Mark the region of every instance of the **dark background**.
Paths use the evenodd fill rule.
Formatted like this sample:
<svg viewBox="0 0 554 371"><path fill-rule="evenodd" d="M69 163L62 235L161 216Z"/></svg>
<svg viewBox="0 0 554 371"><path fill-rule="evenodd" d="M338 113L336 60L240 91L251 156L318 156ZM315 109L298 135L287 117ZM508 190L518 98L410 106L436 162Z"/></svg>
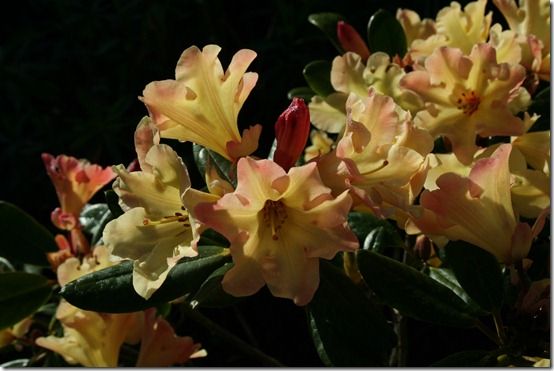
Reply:
<svg viewBox="0 0 554 371"><path fill-rule="evenodd" d="M53 231L48 215L57 205L55 192L45 172L40 156L42 152L73 155L104 166L121 163L127 164L134 159L133 133L137 123L147 112L138 98L146 84L152 81L173 78L175 65L182 51L192 45L219 44L222 48L220 58L225 69L233 53L242 48L254 49L259 55L248 70L260 73L258 83L243 107L239 119L241 129L257 122L263 124L262 142L257 154L263 157L269 149L276 117L290 104L285 93L293 87L305 85L302 74L303 67L312 60L321 59L333 60L336 51L321 32L307 21L308 14L327 11L339 12L364 36L369 17L380 7L395 13L398 6L417 10L422 17L434 18L438 10L450 1L310 0L271 1L175 0L158 1L116 0L86 1L59 0L37 1L23 0L12 4L9 11L3 12L0 30L0 199L17 204ZM303 310L289 300L275 299L265 290L239 303L239 313L224 309L205 312L244 339L248 337L237 315L243 316L253 334L254 341L264 351L290 366L321 365L310 339ZM425 366L456 350L486 348L487 340L473 330L455 330L411 322L408 365ZM186 320L178 333L194 335L208 349L210 356L196 364L214 366L251 364ZM190 165L190 145L183 145L170 142ZM192 176L197 177L195 166L188 166ZM101 192L93 201L103 202Z"/></svg>

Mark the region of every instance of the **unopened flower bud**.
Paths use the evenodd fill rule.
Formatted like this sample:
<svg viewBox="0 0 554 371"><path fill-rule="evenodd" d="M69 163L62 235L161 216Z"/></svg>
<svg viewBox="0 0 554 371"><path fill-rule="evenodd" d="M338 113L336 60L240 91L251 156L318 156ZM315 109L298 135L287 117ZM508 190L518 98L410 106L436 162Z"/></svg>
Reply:
<svg viewBox="0 0 554 371"><path fill-rule="evenodd" d="M438 257L434 248L433 243L427 236L423 235L419 235L416 240L414 248L414 252L417 257L428 264L434 267L438 267L441 265L441 261Z"/></svg>
<svg viewBox="0 0 554 371"><path fill-rule="evenodd" d="M295 97L289 106L279 117L275 125L275 130L277 145L274 155L274 161L287 171L292 167L303 152L305 146L310 132L310 120L309 111L303 100Z"/></svg>
<svg viewBox="0 0 554 371"><path fill-rule="evenodd" d="M349 52L353 52L359 55L365 63L368 58L370 54L369 50L366 44L362 38L356 30L349 24L343 21L339 21L337 24L337 36L341 46L345 51Z"/></svg>

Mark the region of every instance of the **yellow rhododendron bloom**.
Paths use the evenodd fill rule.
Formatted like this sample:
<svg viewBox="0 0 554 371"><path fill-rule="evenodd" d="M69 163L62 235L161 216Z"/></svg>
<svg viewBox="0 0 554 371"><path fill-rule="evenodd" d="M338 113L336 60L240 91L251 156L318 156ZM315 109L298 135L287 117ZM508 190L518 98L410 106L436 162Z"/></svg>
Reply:
<svg viewBox="0 0 554 371"><path fill-rule="evenodd" d="M32 315L31 317L27 317L10 327L0 330L0 348L1 348L9 344L16 339L22 338L28 331L32 323Z"/></svg>
<svg viewBox="0 0 554 371"><path fill-rule="evenodd" d="M194 237L192 224L194 223L190 218L181 198L182 194L191 186L186 167L180 157L166 144L157 144L157 134L149 119L145 118L139 124L135 133L135 141L138 158L142 171L129 172L121 165L114 168L118 177L112 186L120 198L120 203L125 213L107 224L103 234L103 240L113 255L134 261L133 272L133 285L137 293L147 299L161 286L170 270L180 258L198 254L190 247Z"/></svg>
<svg viewBox="0 0 554 371"><path fill-rule="evenodd" d="M318 130L311 130L310 136L311 146L306 147L304 155L304 161L307 162L311 160L319 157L331 151L333 143L333 141L324 131Z"/></svg>
<svg viewBox="0 0 554 371"><path fill-rule="evenodd" d="M425 19L421 20L420 16L414 11L407 9L403 9L399 8L397 11L396 16L404 31L406 38L407 46L411 45L414 40L419 39L425 39L436 33L436 27L435 22L431 19Z"/></svg>
<svg viewBox="0 0 554 371"><path fill-rule="evenodd" d="M480 247L494 255L503 263L511 264L527 256L533 239L542 229L546 213L542 213L532 227L525 223L520 223L514 211L510 193L510 182L509 159L512 148L511 144L501 144L491 156L477 161L467 177L450 172L442 175L435 181L438 189L431 191L424 191L420 198L422 208L415 208L413 222L422 232L432 236L444 236L450 240L462 240Z"/></svg>
<svg viewBox="0 0 554 371"><path fill-rule="evenodd" d="M437 49L425 62L425 70L411 72L400 81L403 86L420 94L426 103L425 110L418 112L414 119L416 126L427 129L433 137L444 136L450 140L453 152L462 163L469 164L478 148L475 142L477 134L483 137L501 135L521 135L524 131L524 122L510 111L509 102L514 99L525 76L525 69L519 65L497 64L494 48L486 43L475 46L469 56L464 56L459 49L444 47Z"/></svg>
<svg viewBox="0 0 554 371"><path fill-rule="evenodd" d="M550 5L549 0L519 0L517 5L515 0L493 0L493 2L504 16L511 30L515 31L519 35L536 37L541 43L536 46L542 58L539 63L533 70L538 73L539 77L545 80L550 81Z"/></svg>
<svg viewBox="0 0 554 371"><path fill-rule="evenodd" d="M247 296L255 293L266 284L274 296L293 299L297 305L305 305L310 302L319 284L319 258L331 259L340 251L352 251L358 248L357 238L347 227L346 217L353 202L346 191L334 198L331 191L322 183L315 163L291 168L287 174L279 165L269 160L256 160L246 157L239 160L237 171L238 185L233 193L227 193L216 202L198 204L193 210L193 214L198 220L222 234L229 240L234 265L224 276L222 284L225 291L235 296Z"/></svg>
<svg viewBox="0 0 554 371"><path fill-rule="evenodd" d="M62 299L56 313L56 318L61 322L63 329L63 337L50 336L38 338L35 343L40 346L61 354L68 364L80 364L86 367L117 367L120 347L126 341L130 343L138 343L138 334L136 329L140 324L142 313L108 314L85 311L73 306ZM106 248L98 245L93 251L92 255L84 258L82 263L76 258L70 258L60 265L57 272L59 284L63 286L69 282L83 275L106 268L114 264Z"/></svg>
<svg viewBox="0 0 554 371"><path fill-rule="evenodd" d="M398 115L399 109L390 97L378 94L371 89L368 97L362 98L352 94L347 101L348 118L344 134L337 145L336 151L325 155L317 161L323 181L337 194L349 188L358 207L361 202L369 207L376 215L397 219L402 226L404 219L401 215L413 201L421 189L427 168L426 156L433 149L433 140L426 131L414 127L407 113Z"/></svg>
<svg viewBox="0 0 554 371"><path fill-rule="evenodd" d="M492 18L492 11L485 15L485 9L487 0L478 0L467 4L463 10L458 2L453 1L449 6L442 9L438 12L435 23L436 33L424 39L417 39L412 42L408 51L412 59L417 61L430 55L439 47L447 46L461 49L464 54L469 54L474 45L487 41Z"/></svg>
<svg viewBox="0 0 554 371"><path fill-rule="evenodd" d="M257 81L258 74L245 71L256 56L254 51L246 49L239 50L233 57L226 71L224 71L218 57L221 48L216 45L207 45L201 50L194 45L183 52L176 66L176 80L153 81L144 88L142 100L146 105L154 122L159 130L162 137L194 142L215 151L229 160L234 160L251 153L257 149L262 126L258 125L245 130L241 139L237 124L238 113Z"/></svg>

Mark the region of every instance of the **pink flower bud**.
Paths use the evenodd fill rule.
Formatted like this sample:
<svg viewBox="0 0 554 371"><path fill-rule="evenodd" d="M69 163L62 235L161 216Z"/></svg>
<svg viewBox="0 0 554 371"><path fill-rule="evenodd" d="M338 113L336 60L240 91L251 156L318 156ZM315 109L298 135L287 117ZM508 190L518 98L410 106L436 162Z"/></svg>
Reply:
<svg viewBox="0 0 554 371"><path fill-rule="evenodd" d="M275 125L275 130L277 145L274 155L274 161L287 171L292 167L303 152L305 146L310 132L310 120L309 111L303 100L295 97L289 106L279 117Z"/></svg>
<svg viewBox="0 0 554 371"><path fill-rule="evenodd" d="M370 54L369 50L366 44L362 38L356 30L349 24L343 21L339 21L337 24L337 36L341 46L347 52L353 52L357 54L361 57L363 61L367 60Z"/></svg>

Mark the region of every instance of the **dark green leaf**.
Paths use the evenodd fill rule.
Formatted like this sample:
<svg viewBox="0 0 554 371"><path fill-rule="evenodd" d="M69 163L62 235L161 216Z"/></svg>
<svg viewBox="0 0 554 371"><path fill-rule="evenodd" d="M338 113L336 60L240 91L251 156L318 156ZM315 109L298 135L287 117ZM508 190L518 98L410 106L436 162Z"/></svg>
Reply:
<svg viewBox="0 0 554 371"><path fill-rule="evenodd" d="M378 218L375 216L367 213L355 212L351 212L348 216L348 223L351 230L355 233L359 240L363 245L363 249L370 249L380 251L386 246L395 247L402 247L403 243L394 226L391 225L387 220Z"/></svg>
<svg viewBox="0 0 554 371"><path fill-rule="evenodd" d="M534 113L541 115L535 124L531 127L530 131L539 131L550 130L550 109L551 105L550 94L550 87L546 87L538 93L533 97L532 103L528 109L529 114Z"/></svg>
<svg viewBox="0 0 554 371"><path fill-rule="evenodd" d="M379 311L363 292L342 272L326 261L320 261L320 285L314 297L307 307L309 323L316 349L321 359L327 366L354 367L382 366L386 364L391 350L396 344L396 336Z"/></svg>
<svg viewBox="0 0 554 371"><path fill-rule="evenodd" d="M315 95L315 93L311 88L307 87L298 87L291 89L287 94L287 98L291 100L295 97L302 98L305 102L310 102L311 98Z"/></svg>
<svg viewBox="0 0 554 371"><path fill-rule="evenodd" d="M212 229L208 229L202 233L200 238L199 245L205 245L205 246L209 245L226 247L230 246L228 241L224 236Z"/></svg>
<svg viewBox="0 0 554 371"><path fill-rule="evenodd" d="M72 304L83 309L101 312L118 313L142 310L187 294L194 293L213 271L231 259L228 250L217 246L199 246L199 256L192 258L182 258L169 273L165 282L147 301L136 293L132 285L132 262L128 261L84 276L64 286L61 291L61 295Z"/></svg>
<svg viewBox="0 0 554 371"><path fill-rule="evenodd" d="M213 272L202 285L194 296L190 304L194 306L213 308L216 308L228 306L238 302L241 298L230 295L223 290L221 282L226 272L233 267L233 263L227 263Z"/></svg>
<svg viewBox="0 0 554 371"><path fill-rule="evenodd" d="M51 293L51 289L46 278L42 276L20 272L0 273L0 330L16 323L38 310L48 299Z"/></svg>
<svg viewBox="0 0 554 371"><path fill-rule="evenodd" d="M111 190L106 190L104 193L106 200L107 205L114 218L117 218L124 213L119 204L119 198L115 191Z"/></svg>
<svg viewBox="0 0 554 371"><path fill-rule="evenodd" d="M108 222L114 219L107 204L105 203L100 203L96 204L86 204L79 218L79 220L84 231L92 235L91 240L91 246L96 244L100 241L104 229Z"/></svg>
<svg viewBox="0 0 554 371"><path fill-rule="evenodd" d="M438 282L452 290L455 294L459 296L462 300L468 304L474 314L478 316L486 315L487 313L484 311L474 302L460 285L451 269L445 268L441 268L429 267L429 276Z"/></svg>
<svg viewBox="0 0 554 371"><path fill-rule="evenodd" d="M16 206L7 202L0 201L0 255L12 262L26 263L44 266L48 266L49 264L45 253L57 251L58 249L53 237L49 231L28 214Z"/></svg>
<svg viewBox="0 0 554 371"><path fill-rule="evenodd" d="M195 143L193 146L193 156L198 169L203 178L208 166L214 166L219 174L223 179L236 186L236 178L234 174L235 170L236 170L231 162L217 153Z"/></svg>
<svg viewBox="0 0 554 371"><path fill-rule="evenodd" d="M380 51L388 54L391 58L398 54L401 58L405 55L407 47L406 38L402 26L394 16L386 10L380 9L370 18L368 25L368 44L370 52L372 53Z"/></svg>
<svg viewBox="0 0 554 371"><path fill-rule="evenodd" d="M312 24L319 28L326 35L333 45L338 51L341 55L345 52L340 43L338 39L337 32L337 23L345 18L340 15L335 13L327 12L322 13L318 13L309 15L308 21Z"/></svg>
<svg viewBox="0 0 554 371"><path fill-rule="evenodd" d="M473 300L478 303L481 308L487 311L491 311L500 308L502 304L504 295L503 278L501 268L496 258L488 252L478 247L463 241L452 241L445 247L446 261L452 269L457 279L461 286Z"/></svg>
<svg viewBox="0 0 554 371"><path fill-rule="evenodd" d="M319 60L317 61L313 61L306 65L303 71L304 77L310 88L317 94L323 97L327 97L331 93L335 92L335 90L331 84L330 80L331 68L331 62L323 60Z"/></svg>
<svg viewBox="0 0 554 371"><path fill-rule="evenodd" d="M475 319L471 314L471 308L449 289L415 269L399 262L374 252L366 250L360 250L357 254L357 259L359 270L369 287L386 303L397 309L406 316L421 320L444 325L459 327L469 327L473 326Z"/></svg>
<svg viewBox="0 0 554 371"><path fill-rule="evenodd" d="M436 362L431 365L433 367L480 367L495 366L496 362L495 357L491 355L489 351L479 350L469 350L452 354Z"/></svg>

